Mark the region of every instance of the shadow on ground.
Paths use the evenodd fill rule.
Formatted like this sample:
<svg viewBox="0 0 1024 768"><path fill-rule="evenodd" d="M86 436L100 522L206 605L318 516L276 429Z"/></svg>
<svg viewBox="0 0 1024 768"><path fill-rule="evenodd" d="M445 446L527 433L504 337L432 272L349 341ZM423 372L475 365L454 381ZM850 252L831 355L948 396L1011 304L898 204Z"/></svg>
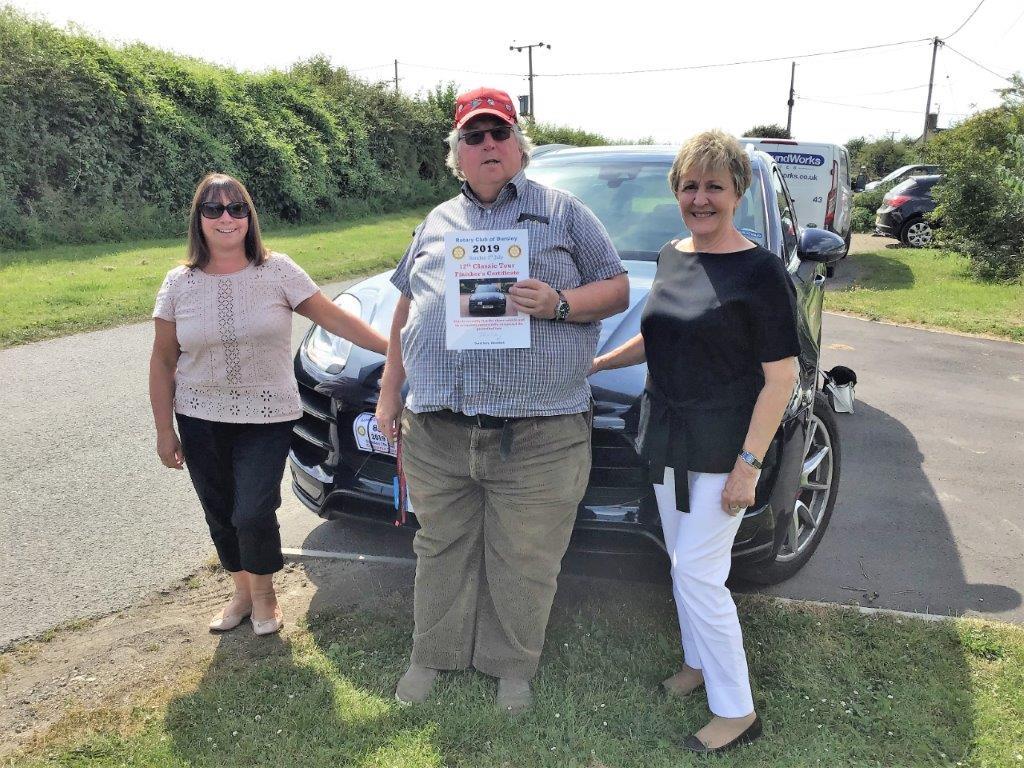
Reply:
<svg viewBox="0 0 1024 768"><path fill-rule="evenodd" d="M774 595L942 614L1006 612L1022 604L1019 591L1000 584L970 583L965 577L963 564L943 506L922 467L923 456L913 433L897 418L858 399L855 414L838 416L843 463L839 494L830 526L810 561L794 578L764 591ZM736 584L744 590L758 590L750 585Z"/></svg>
<svg viewBox="0 0 1024 768"><path fill-rule="evenodd" d="M411 568L397 565L368 565L355 575L335 562L310 562L306 571L317 588L303 631L262 642L245 635L224 637L205 676L194 690L172 702L163 723L173 763L194 766L422 766L585 767L611 765L678 766L702 764L679 750L679 741L709 717L703 694L681 702L660 696L657 683L677 669L680 659L678 632L667 586L562 577L531 711L511 719L493 708L494 680L473 671L443 673L428 704L406 708L392 701L394 686L407 661L411 628ZM929 627L926 641L915 622L869 619L843 613L786 609L757 598L740 601L757 705L766 723L767 738L716 763L724 766L803 765L825 756L831 764L941 764L939 750L954 760L968 758L975 736L965 653L953 627Z"/></svg>

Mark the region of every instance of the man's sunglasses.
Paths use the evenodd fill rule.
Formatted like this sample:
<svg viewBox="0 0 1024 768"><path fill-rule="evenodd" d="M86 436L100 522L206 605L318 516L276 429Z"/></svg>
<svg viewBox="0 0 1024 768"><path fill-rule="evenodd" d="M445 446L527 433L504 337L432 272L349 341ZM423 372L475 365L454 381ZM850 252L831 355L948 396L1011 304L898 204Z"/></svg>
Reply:
<svg viewBox="0 0 1024 768"><path fill-rule="evenodd" d="M198 207L202 216L208 219L216 219L220 218L226 209L231 218L238 219L246 218L249 214L249 206L244 202L235 202L227 204L208 202L204 202Z"/></svg>
<svg viewBox="0 0 1024 768"><path fill-rule="evenodd" d="M503 142L509 139L512 134L512 127L507 125L493 127L494 128L467 131L459 136L459 139L464 141L468 145L474 146L483 143L486 134L490 134L494 141L499 142Z"/></svg>

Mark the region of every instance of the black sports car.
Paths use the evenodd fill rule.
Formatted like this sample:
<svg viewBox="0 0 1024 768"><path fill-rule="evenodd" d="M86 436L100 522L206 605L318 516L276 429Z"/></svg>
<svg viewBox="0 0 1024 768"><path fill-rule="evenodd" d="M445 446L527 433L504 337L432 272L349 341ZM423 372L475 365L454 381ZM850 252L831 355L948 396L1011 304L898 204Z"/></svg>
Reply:
<svg viewBox="0 0 1024 768"><path fill-rule="evenodd" d="M755 504L746 512L734 544L735 569L750 580L771 584L789 577L809 559L827 527L837 495L840 465L838 436L832 413L818 390L822 299L826 265L843 257L844 241L828 231L798 228L784 179L770 156L749 148L754 178L736 213L736 224L749 239L776 253L785 264L798 292L800 349L800 379L782 423L766 455ZM294 493L323 518L350 515L394 522L395 457L373 418L383 359L314 327L303 341L294 362L305 414L295 428L290 460ZM641 313L655 273L657 253L667 240L686 234L677 203L668 188L667 175L674 157L674 149L643 146L551 150L533 160L526 171L531 179L575 193L596 213L608 230L630 274L630 307L603 322L597 351L608 351L638 333ZM660 523L653 493L633 444L646 369L643 365L598 373L591 378L594 400L593 466L589 487L578 511L577 538L619 540L635 537L661 543ZM387 334L398 294L384 273L356 284L335 300ZM416 526L414 513L405 524Z"/></svg>

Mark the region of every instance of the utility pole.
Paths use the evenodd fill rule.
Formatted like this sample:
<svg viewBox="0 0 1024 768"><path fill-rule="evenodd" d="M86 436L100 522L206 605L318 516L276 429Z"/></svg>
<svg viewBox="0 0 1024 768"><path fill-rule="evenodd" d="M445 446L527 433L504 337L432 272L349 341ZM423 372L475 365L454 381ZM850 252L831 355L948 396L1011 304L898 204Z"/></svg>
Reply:
<svg viewBox="0 0 1024 768"><path fill-rule="evenodd" d="M508 50L520 52L525 49L528 51L528 70L530 111L529 116L535 123L535 108L533 82L534 79L532 57L532 49L535 47L551 49L550 44L540 43L521 46L510 45Z"/></svg>
<svg viewBox="0 0 1024 768"><path fill-rule="evenodd" d="M394 61L394 81L395 93L398 94L399 90L398 62L396 58Z"/></svg>
<svg viewBox="0 0 1024 768"><path fill-rule="evenodd" d="M929 119L933 89L934 75L938 47L944 43L936 36L932 42L933 48L926 106L924 118L924 125L922 135L922 146L926 143L928 137L929 123Z"/></svg>
<svg viewBox="0 0 1024 768"><path fill-rule="evenodd" d="M792 114L794 102L795 65L796 67L795 61L791 63L791 80L789 92L788 106L787 123L786 129L787 133L787 137L792 137L791 128Z"/></svg>

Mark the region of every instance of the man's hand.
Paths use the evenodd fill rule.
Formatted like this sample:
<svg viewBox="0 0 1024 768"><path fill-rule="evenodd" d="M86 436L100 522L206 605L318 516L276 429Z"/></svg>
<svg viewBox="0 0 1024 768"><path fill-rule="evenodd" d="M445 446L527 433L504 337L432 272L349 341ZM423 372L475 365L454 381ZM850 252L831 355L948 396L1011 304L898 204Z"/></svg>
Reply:
<svg viewBox="0 0 1024 768"><path fill-rule="evenodd" d="M391 391L382 387L379 397L375 414L378 426L392 445L396 443L400 432L400 421L403 404L401 391Z"/></svg>
<svg viewBox="0 0 1024 768"><path fill-rule="evenodd" d="M532 278L517 282L509 290L509 295L517 309L528 315L542 319L553 319L559 300L558 295L554 288L542 281Z"/></svg>

